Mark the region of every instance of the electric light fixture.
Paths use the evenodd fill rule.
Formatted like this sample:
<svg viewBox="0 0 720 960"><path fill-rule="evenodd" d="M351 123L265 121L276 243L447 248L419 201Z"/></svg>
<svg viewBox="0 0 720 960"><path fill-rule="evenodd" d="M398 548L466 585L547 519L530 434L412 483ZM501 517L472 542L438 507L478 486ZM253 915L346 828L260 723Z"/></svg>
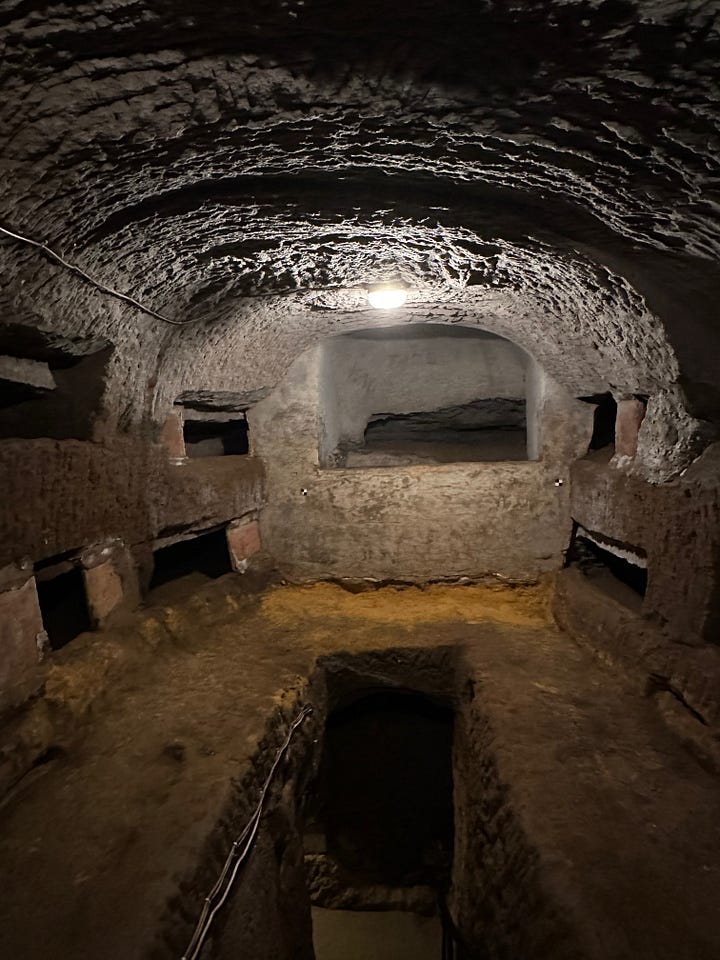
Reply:
<svg viewBox="0 0 720 960"><path fill-rule="evenodd" d="M386 310L399 308L405 304L407 300L407 291L399 287L380 287L369 291L368 296L368 301L373 308Z"/></svg>

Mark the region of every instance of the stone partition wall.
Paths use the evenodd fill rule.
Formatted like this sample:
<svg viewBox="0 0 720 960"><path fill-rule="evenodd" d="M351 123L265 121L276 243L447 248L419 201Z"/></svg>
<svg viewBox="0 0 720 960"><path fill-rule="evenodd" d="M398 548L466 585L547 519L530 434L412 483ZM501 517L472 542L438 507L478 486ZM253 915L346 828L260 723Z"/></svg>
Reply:
<svg viewBox="0 0 720 960"><path fill-rule="evenodd" d="M491 575L510 580L528 580L559 567L570 537L570 522L568 473L571 462L586 451L592 428L592 407L571 398L564 389L539 372L535 392L541 436L538 462L466 463L354 469L321 469L318 451L324 391L322 346L315 346L298 358L273 393L249 412L254 453L265 461L268 505L261 519L263 543L287 575L300 579L343 577L423 580ZM444 369L444 377L452 379L452 369Z"/></svg>
<svg viewBox="0 0 720 960"><path fill-rule="evenodd" d="M0 641L3 663L0 673L0 712L17 706L42 684L40 664L46 648L32 565L50 558L72 559L83 571L83 582L91 626L102 627L118 614L136 607L152 573L152 552L157 540L171 538L245 519L245 542L239 542L233 568L243 570L249 557L258 548L257 535L248 538L247 530L257 531L254 519L264 502L263 465L252 457L220 457L173 464L165 447L137 435L114 435L99 443L74 440L6 439L0 445L0 488L3 498L0 520Z"/></svg>
<svg viewBox="0 0 720 960"><path fill-rule="evenodd" d="M28 556L35 562L71 550L76 550L113 536L122 539L127 545L141 547L156 538L179 530L207 527L242 516L261 507L264 495L262 465L255 459L247 457L208 458L200 462L172 464L164 447L132 436L117 436L111 442L100 444L79 441L27 440L5 440L0 449L0 487L5 495L7 508L0 512L0 565Z"/></svg>
<svg viewBox="0 0 720 960"><path fill-rule="evenodd" d="M295 734L285 759L270 784L262 819L252 851L236 882L229 885L228 903L219 914L199 956L227 960L239 957L251 957L255 960L314 960L309 894L306 886L303 860L301 798L307 791L309 778L313 775L317 743L322 729L319 721L310 716ZM170 957L185 957L204 901L222 873L225 859L240 831L251 818L266 777L280 749L288 727L303 706L297 697L282 697L261 729L261 714L256 718L261 734L252 738L247 757L251 760L243 777L233 782L224 799L221 815L209 832L194 871L183 879L178 896L168 900L153 944L144 955L149 960L166 960Z"/></svg>
<svg viewBox="0 0 720 960"><path fill-rule="evenodd" d="M7 567L0 571L0 643L2 651L0 662L0 713L20 703L36 692L41 682L39 671L40 652L44 637L44 631L35 582L31 570L14 567Z"/></svg>
<svg viewBox="0 0 720 960"><path fill-rule="evenodd" d="M450 901L456 924L463 934L466 943L477 948L479 958L537 958L550 957L554 960L578 960L582 956L572 914L561 907L537 851L526 833L512 790L501 774L496 749L496 733L482 704L482 695L476 699L472 682L459 702L455 720L454 771L455 853Z"/></svg>

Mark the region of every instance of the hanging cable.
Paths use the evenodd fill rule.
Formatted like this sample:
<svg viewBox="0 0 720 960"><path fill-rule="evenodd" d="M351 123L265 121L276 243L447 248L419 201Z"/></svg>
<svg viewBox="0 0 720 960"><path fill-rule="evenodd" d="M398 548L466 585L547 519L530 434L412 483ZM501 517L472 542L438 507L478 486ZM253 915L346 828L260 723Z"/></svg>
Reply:
<svg viewBox="0 0 720 960"><path fill-rule="evenodd" d="M312 707L306 705L291 724L285 739L278 751L260 793L257 805L250 819L240 835L234 840L217 881L206 898L201 914L190 942L181 960L197 960L205 940L216 915L226 901L240 868L251 850L259 829L266 797L275 773L289 746L295 731L312 711Z"/></svg>
<svg viewBox="0 0 720 960"><path fill-rule="evenodd" d="M76 274L102 292L127 303L139 310L163 322L177 326L184 326L194 321L189 320L183 321L172 319L146 306L132 296L123 293L95 279L81 268L67 261L45 244L0 226L0 232L13 239L31 246L41 251L64 268Z"/></svg>

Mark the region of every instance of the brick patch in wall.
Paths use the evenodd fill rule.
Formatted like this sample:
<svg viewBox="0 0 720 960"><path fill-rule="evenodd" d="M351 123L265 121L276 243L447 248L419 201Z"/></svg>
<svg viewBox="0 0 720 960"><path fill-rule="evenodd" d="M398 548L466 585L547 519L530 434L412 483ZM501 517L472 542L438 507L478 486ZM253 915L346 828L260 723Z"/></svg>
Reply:
<svg viewBox="0 0 720 960"><path fill-rule="evenodd" d="M103 626L110 616L122 607L128 610L134 609L140 601L139 586L136 571L129 553L122 541L114 540L100 543L85 549L81 557L88 608L93 626Z"/></svg>
<svg viewBox="0 0 720 960"><path fill-rule="evenodd" d="M644 418L646 410L645 404L639 400L632 398L618 401L617 408L615 434L615 453L617 457L627 457L634 458L637 452L638 438L639 429Z"/></svg>
<svg viewBox="0 0 720 960"><path fill-rule="evenodd" d="M39 688L41 682L39 667L42 652L47 644L34 577L25 575L25 580L0 586L0 647L2 654L0 661L0 711L20 704Z"/></svg>
<svg viewBox="0 0 720 960"><path fill-rule="evenodd" d="M100 625L122 602L124 597L121 579L110 560L84 571L84 575L88 606L93 624Z"/></svg>
<svg viewBox="0 0 720 960"><path fill-rule="evenodd" d="M186 457L186 452L183 427L183 416L181 411L173 411L164 422L161 435L162 442L171 460L184 460Z"/></svg>
<svg viewBox="0 0 720 960"><path fill-rule="evenodd" d="M244 572L247 568L249 559L260 550L260 536L258 520L254 518L245 518L240 520L231 521L226 530L227 541L232 568L237 572Z"/></svg>

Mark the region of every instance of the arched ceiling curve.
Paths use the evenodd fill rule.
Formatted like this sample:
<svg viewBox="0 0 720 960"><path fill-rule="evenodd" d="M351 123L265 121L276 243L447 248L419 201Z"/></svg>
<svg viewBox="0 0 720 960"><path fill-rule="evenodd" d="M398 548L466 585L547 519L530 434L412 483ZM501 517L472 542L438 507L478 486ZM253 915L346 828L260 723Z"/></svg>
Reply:
<svg viewBox="0 0 720 960"><path fill-rule="evenodd" d="M164 350L159 365L167 395L193 377L258 387L274 382L292 357L320 335L363 323L362 285L398 275L412 288L408 320L439 310L447 318L493 328L540 354L577 393L607 385L640 392L668 389L679 380L697 416L720 414L717 307L720 228L717 218L719 5L715 0L406 0L352 4L328 0L255 0L248 4L120 0L70 5L7 0L0 5L4 102L0 109L2 223L44 240L95 275L175 318L192 321L186 329L163 329L152 319L118 308L11 241L1 241L5 314L38 314L41 321Z"/></svg>

